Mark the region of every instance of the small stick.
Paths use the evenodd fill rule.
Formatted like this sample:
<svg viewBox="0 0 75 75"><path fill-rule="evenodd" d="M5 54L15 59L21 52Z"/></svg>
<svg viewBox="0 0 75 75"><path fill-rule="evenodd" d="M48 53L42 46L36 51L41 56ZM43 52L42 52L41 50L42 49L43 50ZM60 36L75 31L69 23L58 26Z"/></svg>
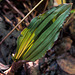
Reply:
<svg viewBox="0 0 75 75"><path fill-rule="evenodd" d="M23 6L26 8L28 8L26 9L30 12L31 9L24 3L23 2ZM34 16L33 12L31 15Z"/></svg>
<svg viewBox="0 0 75 75"><path fill-rule="evenodd" d="M73 17L75 13L71 14L71 15L68 19L66 23L64 25L64 29L69 23L67 22L69 22L72 17Z"/></svg>
<svg viewBox="0 0 75 75"><path fill-rule="evenodd" d="M6 22L10 23L14 28L15 26L7 17L3 15L4 19L5 17ZM16 28L17 31L20 31L18 30L20 29Z"/></svg>
<svg viewBox="0 0 75 75"><path fill-rule="evenodd" d="M24 17L24 14L18 10L15 6L13 6L9 0L6 0L7 3L18 13L23 17Z"/></svg>
<svg viewBox="0 0 75 75"><path fill-rule="evenodd" d="M67 24L67 25L71 23L74 19L71 19Z"/></svg>
<svg viewBox="0 0 75 75"><path fill-rule="evenodd" d="M45 6L44 11L43 9L43 13L46 9L48 5L48 0L47 0Z"/></svg>
<svg viewBox="0 0 75 75"><path fill-rule="evenodd" d="M6 0L7 3L19 14L24 18L24 14L20 11L14 6L13 6L9 0ZM27 19L25 20L28 24L29 23Z"/></svg>
<svg viewBox="0 0 75 75"><path fill-rule="evenodd" d="M37 15L37 11L36 10L33 17L35 17Z"/></svg>
<svg viewBox="0 0 75 75"><path fill-rule="evenodd" d="M18 24L21 24L32 12L44 1L42 0L29 12L17 25L16 25L5 37L0 43L1 45L3 41L14 31L17 27L18 26L20 25Z"/></svg>
<svg viewBox="0 0 75 75"><path fill-rule="evenodd" d="M23 2L23 6L26 8L27 8L28 11L32 10L24 3Z"/></svg>

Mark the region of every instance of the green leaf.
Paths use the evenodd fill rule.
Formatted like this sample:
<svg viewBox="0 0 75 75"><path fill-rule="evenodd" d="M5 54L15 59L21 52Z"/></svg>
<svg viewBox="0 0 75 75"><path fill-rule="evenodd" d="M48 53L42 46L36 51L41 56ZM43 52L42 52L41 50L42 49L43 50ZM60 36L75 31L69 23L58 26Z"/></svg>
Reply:
<svg viewBox="0 0 75 75"><path fill-rule="evenodd" d="M17 51L14 57L13 56L13 60L27 60L34 61L38 59L43 56L48 49L52 48L52 47L54 43L58 38L59 33L64 21L65 21L65 20L69 13L71 8L71 5L69 4L65 4L57 7L52 8L52 9L47 11L43 14L36 17L31 20L33 21L31 21L29 26L22 31L20 36L19 37L17 41Z"/></svg>

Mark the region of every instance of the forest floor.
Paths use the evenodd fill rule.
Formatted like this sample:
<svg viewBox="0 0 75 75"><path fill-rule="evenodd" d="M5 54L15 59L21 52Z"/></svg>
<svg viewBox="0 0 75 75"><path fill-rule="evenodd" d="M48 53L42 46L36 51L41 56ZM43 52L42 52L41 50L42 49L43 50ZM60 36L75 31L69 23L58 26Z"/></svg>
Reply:
<svg viewBox="0 0 75 75"><path fill-rule="evenodd" d="M32 19L33 18L38 15L43 13L47 10L53 7L53 4L49 5L51 3L47 2L50 0L43 0L45 1L23 21L13 32L13 33L10 34L4 41L2 41L11 30L15 27L18 22L21 21L22 17L23 19L25 15L40 1L38 0L33 1L35 0L30 1L32 0L27 0L23 1L25 0L20 1L22 0L17 0L17 2L13 0L9 1L10 0L2 0L0 3L0 41L1 41L3 42L0 42L0 71L2 72L9 68L9 67L12 63L13 62L12 58L12 54L15 53L17 45L17 39L23 29L27 27ZM55 44L51 50L48 50L44 57L40 59L33 63L32 62L33 66L31 66L30 66L27 62L26 66L28 66L25 68L24 69L25 65L23 66L19 69L18 70L15 74L16 75L39 75L37 74L42 75L70 75L71 73L75 73L72 69L75 69L74 64L75 66L75 13L71 13L64 24L64 26L61 31L58 39L55 43ZM29 68L28 68L29 66L31 67ZM68 63L70 64L67 64Z"/></svg>

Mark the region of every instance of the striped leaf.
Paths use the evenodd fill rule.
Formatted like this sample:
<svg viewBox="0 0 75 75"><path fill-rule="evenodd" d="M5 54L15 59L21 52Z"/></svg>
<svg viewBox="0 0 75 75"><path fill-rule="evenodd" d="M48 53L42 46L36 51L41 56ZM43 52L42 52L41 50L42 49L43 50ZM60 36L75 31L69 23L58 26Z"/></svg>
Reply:
<svg viewBox="0 0 75 75"><path fill-rule="evenodd" d="M29 26L22 31L20 36L19 37L17 41L17 50L15 56L14 55L13 60L17 61L20 60L25 60L34 61L42 57L48 49L51 49L54 43L57 39L59 35L60 31L61 28L66 18L69 14L71 8L71 4L64 4L62 5L61 5L57 7L55 7L47 11L43 14L36 17L31 20L33 21L31 21Z"/></svg>

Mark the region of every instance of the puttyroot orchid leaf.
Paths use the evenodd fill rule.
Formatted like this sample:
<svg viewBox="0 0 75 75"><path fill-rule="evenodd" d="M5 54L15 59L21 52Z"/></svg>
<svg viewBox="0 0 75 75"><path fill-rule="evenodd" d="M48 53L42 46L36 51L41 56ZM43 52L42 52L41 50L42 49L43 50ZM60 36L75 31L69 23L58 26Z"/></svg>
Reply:
<svg viewBox="0 0 75 75"><path fill-rule="evenodd" d="M58 38L60 31L61 27L62 27L65 20L68 15L69 15L71 7L71 4L64 4L62 5L61 5L57 7L55 7L45 12L45 13L34 18L32 20L30 23L30 25L22 31L20 36L19 37L17 41L17 50L15 56L13 58L14 61L23 60L34 61L40 58L45 54L48 49L51 49L54 44L54 43Z"/></svg>

